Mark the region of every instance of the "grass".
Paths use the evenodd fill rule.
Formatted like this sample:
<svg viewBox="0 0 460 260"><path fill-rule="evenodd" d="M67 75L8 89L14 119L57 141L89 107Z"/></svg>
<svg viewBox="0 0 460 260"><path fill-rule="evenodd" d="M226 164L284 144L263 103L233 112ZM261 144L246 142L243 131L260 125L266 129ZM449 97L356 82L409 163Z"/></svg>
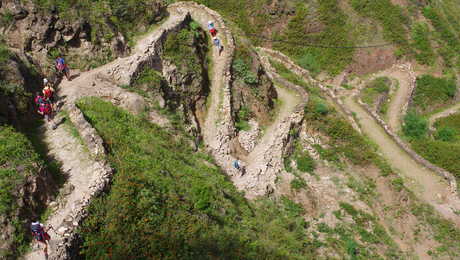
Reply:
<svg viewBox="0 0 460 260"><path fill-rule="evenodd" d="M460 113L456 113L447 117L441 118L437 120L434 124L434 128L438 129L438 133L444 129L448 129L447 131L452 133L453 137L452 139L447 141L449 141L460 140Z"/></svg>
<svg viewBox="0 0 460 260"><path fill-rule="evenodd" d="M457 91L457 86L454 78L439 78L429 75L423 75L418 77L416 81L416 87L414 91L413 101L412 108L418 112L424 114L429 113L435 109L446 105L450 103L454 100L455 94Z"/></svg>
<svg viewBox="0 0 460 260"><path fill-rule="evenodd" d="M194 22L191 22L188 26L177 33L168 34L164 46L163 58L168 60L177 66L182 73L191 73L201 75L201 71L202 67L201 60L205 60L207 55L208 45L207 34L198 27L192 26ZM205 51L204 53L200 53L200 49Z"/></svg>
<svg viewBox="0 0 460 260"><path fill-rule="evenodd" d="M289 43L299 43L306 42L312 44L323 45L342 46L353 45L353 40L352 35L346 32L353 30L352 25L347 23L348 18L346 14L339 8L337 0L325 0L317 2L318 6L314 13L305 3L298 2L296 6L295 16L290 19L285 30L281 33L272 37L280 42L274 42L274 48L283 52L294 58L299 65L309 70L315 75L322 71L326 71L333 75L340 73L346 66L352 62L352 58L354 53L354 49L346 48L326 48L304 47L298 47ZM309 20L312 15L316 15L318 20L324 27L318 32L306 34L309 24Z"/></svg>
<svg viewBox="0 0 460 260"><path fill-rule="evenodd" d="M366 87L362 90L361 95L363 102L371 106L374 106L381 97L384 96L385 98L385 103L390 90L391 81L389 78L385 77L378 77L370 82ZM382 104L378 110L380 111L383 106Z"/></svg>
<svg viewBox="0 0 460 260"><path fill-rule="evenodd" d="M84 240L84 254L87 258L110 259L125 259L130 257L173 259L213 259L217 258L238 259L265 259L274 257L280 259L303 259L313 257L314 248L309 245L301 215L304 209L291 202L283 200L281 208L276 201L262 200L248 203L226 177L215 167L208 166L192 152L186 141L176 137L151 124L131 115L107 102L92 98L79 101L79 107L107 144L109 152L109 161L117 172L110 192L93 202L90 211L90 216L85 222L81 230Z"/></svg>
<svg viewBox="0 0 460 260"><path fill-rule="evenodd" d="M410 47L407 38L407 31L405 27L409 24L409 19L403 13L402 8L394 4L389 0L371 1L373 0L349 0L354 10L364 17L368 17L379 22L383 30L383 35L386 40L393 42L399 45L404 54L410 51Z"/></svg>
<svg viewBox="0 0 460 260"><path fill-rule="evenodd" d="M430 40L430 31L428 25L425 23L417 23L412 27L412 32L413 46L416 52L415 57L418 63L426 65L434 65L436 60L436 56L432 48Z"/></svg>

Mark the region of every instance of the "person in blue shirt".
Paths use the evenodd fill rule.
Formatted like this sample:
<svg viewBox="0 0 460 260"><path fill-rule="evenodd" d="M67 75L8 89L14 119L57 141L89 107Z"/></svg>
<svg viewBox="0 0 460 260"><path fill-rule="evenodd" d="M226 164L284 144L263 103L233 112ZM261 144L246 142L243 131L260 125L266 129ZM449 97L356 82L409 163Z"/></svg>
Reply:
<svg viewBox="0 0 460 260"><path fill-rule="evenodd" d="M60 56L58 56L55 61L55 66L57 71L64 74L69 81L71 80L70 75L70 71L64 59Z"/></svg>
<svg viewBox="0 0 460 260"><path fill-rule="evenodd" d="M219 56L220 56L222 51L223 51L223 45L222 45L220 40L216 37L214 37L213 40L213 44L215 45L219 52Z"/></svg>

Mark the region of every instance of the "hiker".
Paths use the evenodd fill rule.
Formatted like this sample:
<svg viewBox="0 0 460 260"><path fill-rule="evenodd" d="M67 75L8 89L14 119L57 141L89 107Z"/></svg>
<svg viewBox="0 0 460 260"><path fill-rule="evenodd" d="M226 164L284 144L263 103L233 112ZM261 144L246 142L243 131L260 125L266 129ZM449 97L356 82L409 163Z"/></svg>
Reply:
<svg viewBox="0 0 460 260"><path fill-rule="evenodd" d="M37 220L31 223L31 231L33 236L35 240L43 244L44 246L44 252L46 259L48 256L48 251L47 253L48 243L49 239L50 241L50 236L46 231L43 224L42 224Z"/></svg>
<svg viewBox="0 0 460 260"><path fill-rule="evenodd" d="M51 105L53 106L53 110L55 110L55 94L54 96L55 91L51 86L45 77L44 82L44 87L42 91L43 95L44 98L50 101Z"/></svg>
<svg viewBox="0 0 460 260"><path fill-rule="evenodd" d="M233 163L233 167L243 174L244 176L245 172L245 167L242 165L241 160L240 162L237 158Z"/></svg>
<svg viewBox="0 0 460 260"><path fill-rule="evenodd" d="M43 96L38 92L36 94L35 103L37 104L38 108L38 113L44 116L45 120L48 122L52 120L52 117L53 109L50 101Z"/></svg>
<svg viewBox="0 0 460 260"><path fill-rule="evenodd" d="M214 37L213 40L213 44L215 45L219 52L219 56L220 56L223 49L223 47L220 41L217 37Z"/></svg>
<svg viewBox="0 0 460 260"><path fill-rule="evenodd" d="M67 65L64 60L61 56L58 56L55 61L55 66L57 71L64 74L69 81L71 80L70 75L70 71Z"/></svg>
<svg viewBox="0 0 460 260"><path fill-rule="evenodd" d="M217 31L215 27L214 28L214 23L212 21L208 21L208 29L212 37L215 37L217 35Z"/></svg>

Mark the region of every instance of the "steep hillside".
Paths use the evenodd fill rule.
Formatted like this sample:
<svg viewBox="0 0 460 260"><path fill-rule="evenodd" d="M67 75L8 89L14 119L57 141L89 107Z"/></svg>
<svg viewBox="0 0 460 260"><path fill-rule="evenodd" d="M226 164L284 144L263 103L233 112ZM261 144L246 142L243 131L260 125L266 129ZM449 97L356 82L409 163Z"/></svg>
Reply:
<svg viewBox="0 0 460 260"><path fill-rule="evenodd" d="M182 2L171 0L82 0L14 0L0 3L0 158L0 222L6 227L0 247L0 259L40 259L44 253L34 245L27 229L32 218L40 217L47 226L52 224L49 259L458 259L460 255L460 171L458 167L460 134L459 115L460 7L456 1L394 0L199 0ZM52 122L43 122L36 114L32 98L46 76L57 90L59 114ZM71 67L72 80L62 79L53 70L53 59L62 54ZM208 30L208 20L214 24L224 49L217 49Z"/></svg>

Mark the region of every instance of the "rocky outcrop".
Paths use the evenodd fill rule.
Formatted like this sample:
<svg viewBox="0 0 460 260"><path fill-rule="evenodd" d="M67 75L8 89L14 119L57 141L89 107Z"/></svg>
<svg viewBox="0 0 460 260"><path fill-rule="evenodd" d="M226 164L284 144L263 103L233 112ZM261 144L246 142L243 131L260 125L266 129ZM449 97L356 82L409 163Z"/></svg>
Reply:
<svg viewBox="0 0 460 260"><path fill-rule="evenodd" d="M31 97L34 92L39 89L37 82L40 82L40 78L29 69L34 65L29 63L25 56L10 51L9 58L2 64L0 64L0 123L9 123L19 127L18 121L22 118L26 117L29 118L34 109L33 102L31 102Z"/></svg>
<svg viewBox="0 0 460 260"><path fill-rule="evenodd" d="M15 240L15 235L23 236L28 230L29 226L28 225L30 219L38 217L35 212L41 212L47 203L54 198L55 186L52 175L41 165L35 165L33 170L35 172L31 175L24 167L20 166L16 167L16 169L20 175L23 175L25 179L18 185L14 188L12 194L15 199L14 203L18 206L8 215L4 215L0 214L0 224L2 227L2 231L0 234L0 259L6 255L12 257L15 255L17 243ZM14 258L5 258L9 260Z"/></svg>
<svg viewBox="0 0 460 260"><path fill-rule="evenodd" d="M265 125L271 122L270 112L274 109L274 101L277 97L277 93L272 81L269 78L258 56L254 51L250 50L249 55L251 62L248 69L257 77L257 83L249 85L244 83L242 80L234 79L232 83L232 111L234 111L234 116L236 117L237 112L244 107L250 110L254 119L261 125ZM233 70L233 75L236 75Z"/></svg>

